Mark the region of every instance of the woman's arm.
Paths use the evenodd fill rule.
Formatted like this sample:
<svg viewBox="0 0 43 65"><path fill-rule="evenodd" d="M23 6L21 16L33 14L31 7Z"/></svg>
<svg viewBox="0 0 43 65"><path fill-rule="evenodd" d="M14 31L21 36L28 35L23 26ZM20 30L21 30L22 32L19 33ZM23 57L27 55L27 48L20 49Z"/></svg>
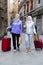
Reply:
<svg viewBox="0 0 43 65"><path fill-rule="evenodd" d="M33 22L33 29L35 35L36 33L35 26Z"/></svg>
<svg viewBox="0 0 43 65"><path fill-rule="evenodd" d="M20 35L22 32L22 22L21 20L20 27Z"/></svg>

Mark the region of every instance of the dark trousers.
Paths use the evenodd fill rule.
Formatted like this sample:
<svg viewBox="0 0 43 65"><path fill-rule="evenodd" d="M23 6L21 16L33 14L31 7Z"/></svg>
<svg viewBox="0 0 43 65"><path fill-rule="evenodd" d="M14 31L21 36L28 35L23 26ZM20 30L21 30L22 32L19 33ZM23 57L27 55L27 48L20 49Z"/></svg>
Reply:
<svg viewBox="0 0 43 65"><path fill-rule="evenodd" d="M12 33L13 45L14 49L16 49L16 39L17 41L17 46L19 49L19 40L20 34L16 34Z"/></svg>

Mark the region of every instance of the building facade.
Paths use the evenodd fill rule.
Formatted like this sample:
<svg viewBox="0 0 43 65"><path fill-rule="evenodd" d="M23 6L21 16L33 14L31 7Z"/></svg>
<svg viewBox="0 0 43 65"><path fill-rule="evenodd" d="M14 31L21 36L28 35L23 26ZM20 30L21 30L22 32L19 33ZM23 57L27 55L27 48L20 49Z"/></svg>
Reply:
<svg viewBox="0 0 43 65"><path fill-rule="evenodd" d="M27 16L27 15L31 15L32 16L34 21L37 26L37 30L38 34L43 34L43 0L19 0L19 11L20 17L22 20L24 24Z"/></svg>
<svg viewBox="0 0 43 65"><path fill-rule="evenodd" d="M15 16L16 13L18 13L18 0L0 0L0 38L1 38L6 34L6 30L7 26L9 26L11 22L11 21Z"/></svg>
<svg viewBox="0 0 43 65"><path fill-rule="evenodd" d="M7 0L8 4L8 24L9 26L12 20L15 16L16 13L18 13L18 0Z"/></svg>
<svg viewBox="0 0 43 65"><path fill-rule="evenodd" d="M6 34L6 27L8 26L7 15L7 0L0 0L0 38Z"/></svg>

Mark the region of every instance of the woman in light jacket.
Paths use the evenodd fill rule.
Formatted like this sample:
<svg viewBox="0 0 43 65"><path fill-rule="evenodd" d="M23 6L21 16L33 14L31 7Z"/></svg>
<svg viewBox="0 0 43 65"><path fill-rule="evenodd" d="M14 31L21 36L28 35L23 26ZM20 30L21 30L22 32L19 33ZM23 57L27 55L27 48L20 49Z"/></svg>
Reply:
<svg viewBox="0 0 43 65"><path fill-rule="evenodd" d="M36 32L35 28L34 23L31 16L28 16L26 21L26 25L23 27L26 27L26 38L25 36L26 44L26 52L29 52L31 50L32 40L33 42L32 38L33 40L33 35L37 33Z"/></svg>
<svg viewBox="0 0 43 65"><path fill-rule="evenodd" d="M16 15L12 22L10 27L11 29L12 36L13 42L14 51L16 51L16 39L17 41L17 48L19 51L19 45L20 47L19 42L19 38L22 32L22 23L20 19L19 18L19 14L16 14Z"/></svg>

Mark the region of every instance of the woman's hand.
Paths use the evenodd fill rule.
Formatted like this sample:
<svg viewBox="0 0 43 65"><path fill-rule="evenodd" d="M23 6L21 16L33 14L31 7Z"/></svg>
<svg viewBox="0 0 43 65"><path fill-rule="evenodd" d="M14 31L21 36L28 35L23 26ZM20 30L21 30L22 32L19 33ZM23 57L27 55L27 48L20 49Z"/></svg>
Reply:
<svg viewBox="0 0 43 65"><path fill-rule="evenodd" d="M22 26L25 28L26 28L26 25Z"/></svg>

